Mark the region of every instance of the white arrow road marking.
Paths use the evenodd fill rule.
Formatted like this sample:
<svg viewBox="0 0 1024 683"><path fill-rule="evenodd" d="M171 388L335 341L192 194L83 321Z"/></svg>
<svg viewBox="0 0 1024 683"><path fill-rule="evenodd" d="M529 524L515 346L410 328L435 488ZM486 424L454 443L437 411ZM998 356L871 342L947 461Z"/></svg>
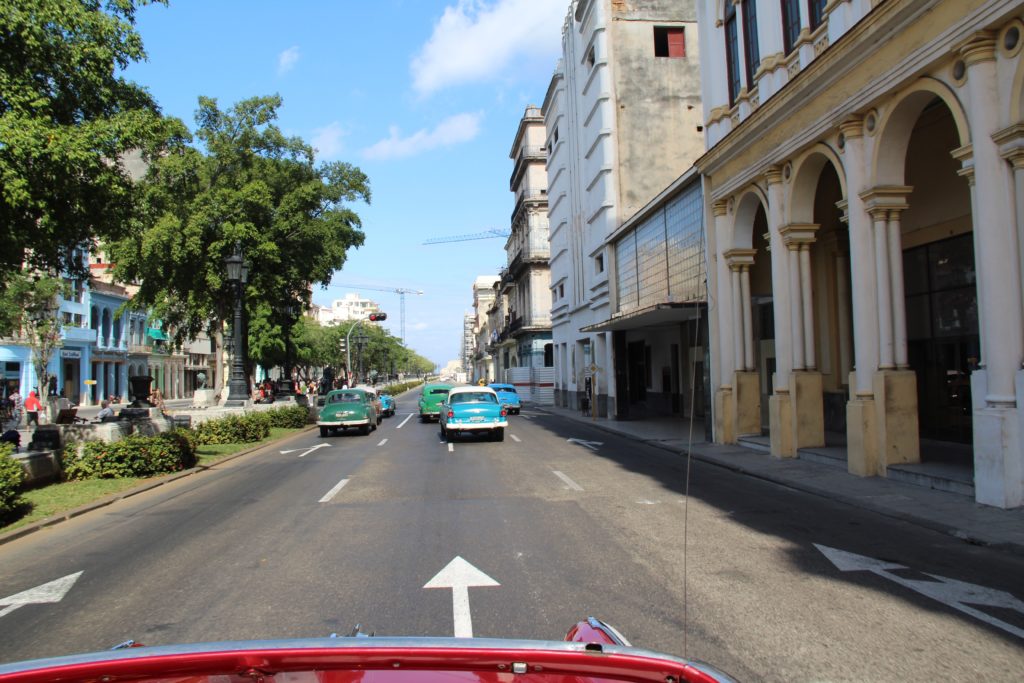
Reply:
<svg viewBox="0 0 1024 683"><path fill-rule="evenodd" d="M298 457L304 457L311 452L320 448L330 447L330 444L325 443L321 443L309 448L304 450ZM304 449L290 449L286 450L281 450L280 453L283 454L289 454Z"/></svg>
<svg viewBox="0 0 1024 683"><path fill-rule="evenodd" d="M575 443L581 445L593 451L596 451L598 447L602 446L603 442L590 441L574 438L569 438L566 442Z"/></svg>
<svg viewBox="0 0 1024 683"><path fill-rule="evenodd" d="M383 438L377 445L378 447L381 446L382 446L387 443L388 439L387 438Z"/></svg>
<svg viewBox="0 0 1024 683"><path fill-rule="evenodd" d="M0 598L0 605L5 606L0 609L0 618L19 608L29 604L55 603L61 601L83 572L75 573L4 598Z"/></svg>
<svg viewBox="0 0 1024 683"><path fill-rule="evenodd" d="M519 437L513 434L510 434L510 438L515 441L515 442L520 443L521 441Z"/></svg>
<svg viewBox="0 0 1024 683"><path fill-rule="evenodd" d="M343 479L337 484L326 494L317 502L323 503L328 502L348 483L349 478Z"/></svg>
<svg viewBox="0 0 1024 683"><path fill-rule="evenodd" d="M395 428L399 429L407 423L411 417L415 414L411 413Z"/></svg>
<svg viewBox="0 0 1024 683"><path fill-rule="evenodd" d="M1024 639L1024 629L1006 623L970 606L970 604L1004 608L1024 614L1024 603L1009 593L932 574L924 573L936 581L907 579L888 571L907 568L902 565L891 563L820 545L814 544L840 571L868 571L933 599L1019 637Z"/></svg>
<svg viewBox="0 0 1024 683"><path fill-rule="evenodd" d="M423 586L427 588L452 588L453 619L454 625L454 637L463 638L473 638L472 623L468 593L468 587L496 587L500 584L457 555L448 565Z"/></svg>
<svg viewBox="0 0 1024 683"><path fill-rule="evenodd" d="M584 489L563 473L559 471L553 471L554 474L564 482L566 483L571 490L579 491L583 491Z"/></svg>

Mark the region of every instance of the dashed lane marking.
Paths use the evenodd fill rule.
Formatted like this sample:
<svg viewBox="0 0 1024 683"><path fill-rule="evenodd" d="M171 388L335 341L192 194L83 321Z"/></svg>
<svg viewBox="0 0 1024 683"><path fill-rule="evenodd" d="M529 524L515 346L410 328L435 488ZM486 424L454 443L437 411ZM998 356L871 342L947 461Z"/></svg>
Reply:
<svg viewBox="0 0 1024 683"><path fill-rule="evenodd" d="M566 483L569 489L577 491L581 491L585 490L565 474L559 471L553 471L553 473L565 483Z"/></svg>
<svg viewBox="0 0 1024 683"><path fill-rule="evenodd" d="M378 448L380 446L382 446L388 442L388 438L384 438L377 444Z"/></svg>
<svg viewBox="0 0 1024 683"><path fill-rule="evenodd" d="M414 414L415 413L411 413L395 428L399 430L403 426L411 419Z"/></svg>
<svg viewBox="0 0 1024 683"><path fill-rule="evenodd" d="M447 445L448 449L447 447L449 453L454 452L454 444L449 442Z"/></svg>
<svg viewBox="0 0 1024 683"><path fill-rule="evenodd" d="M513 440L518 443L522 442L521 441L519 437L511 433L510 438Z"/></svg>
<svg viewBox="0 0 1024 683"><path fill-rule="evenodd" d="M343 479L337 484L325 495L319 500L320 503L324 503L328 502L348 483L349 478Z"/></svg>

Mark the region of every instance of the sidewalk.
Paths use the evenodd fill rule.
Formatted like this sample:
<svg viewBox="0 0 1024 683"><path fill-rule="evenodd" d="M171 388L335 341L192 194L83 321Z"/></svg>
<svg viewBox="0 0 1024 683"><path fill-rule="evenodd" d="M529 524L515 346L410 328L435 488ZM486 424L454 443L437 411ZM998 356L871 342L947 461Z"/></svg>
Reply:
<svg viewBox="0 0 1024 683"><path fill-rule="evenodd" d="M1024 556L1024 508L1005 510L976 503L970 496L928 488L890 478L876 477L865 478L849 474L844 468L800 458L785 459L775 458L762 450L733 445L719 445L706 442L702 425L694 425L691 454L694 459L815 495L821 496L959 538L968 542L990 546ZM536 410L587 424L608 432L626 436L673 453L685 455L689 442L690 421L679 418L625 421L585 417L573 410L551 406L528 406Z"/></svg>

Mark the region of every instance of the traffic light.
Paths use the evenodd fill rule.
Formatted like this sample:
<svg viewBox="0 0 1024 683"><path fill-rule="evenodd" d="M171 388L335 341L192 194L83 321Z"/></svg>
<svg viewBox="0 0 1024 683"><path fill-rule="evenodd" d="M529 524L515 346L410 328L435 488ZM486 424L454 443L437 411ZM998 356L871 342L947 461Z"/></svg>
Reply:
<svg viewBox="0 0 1024 683"><path fill-rule="evenodd" d="M383 312L376 312L369 315L369 320L373 322L383 321L387 319L387 314Z"/></svg>

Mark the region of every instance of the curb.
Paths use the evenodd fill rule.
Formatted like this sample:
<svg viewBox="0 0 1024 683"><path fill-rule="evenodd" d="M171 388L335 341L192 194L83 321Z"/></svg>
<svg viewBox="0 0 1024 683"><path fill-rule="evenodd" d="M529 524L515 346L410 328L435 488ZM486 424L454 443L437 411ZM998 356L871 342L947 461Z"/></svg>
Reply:
<svg viewBox="0 0 1024 683"><path fill-rule="evenodd" d="M31 523L17 529L0 534L0 545L4 544L87 513L113 504L117 502L140 494L198 473L214 469L223 464L258 451L272 444L287 440L315 429L315 425L309 425L305 428L278 440L265 442L229 455L209 465L198 465L183 471L165 475L131 488Z"/></svg>
<svg viewBox="0 0 1024 683"><path fill-rule="evenodd" d="M724 461L716 457L703 454L695 450L689 452L668 445L659 440L638 439L642 443L676 455L684 456L688 455L695 460L743 475L781 486L793 490L842 503L852 507L869 511L893 519L905 522L949 536L973 545L983 546L1024 557L1024 544L1012 541L1003 541L985 537L954 526L938 522L930 518L873 504L858 497L844 494L836 491L824 491L816 487L802 485L798 482L751 470L741 465ZM590 425L604 432L620 436L632 436L624 432L619 431L603 423L583 419L574 415L563 415L545 410L542 406L533 407L549 416L566 417L574 421Z"/></svg>

